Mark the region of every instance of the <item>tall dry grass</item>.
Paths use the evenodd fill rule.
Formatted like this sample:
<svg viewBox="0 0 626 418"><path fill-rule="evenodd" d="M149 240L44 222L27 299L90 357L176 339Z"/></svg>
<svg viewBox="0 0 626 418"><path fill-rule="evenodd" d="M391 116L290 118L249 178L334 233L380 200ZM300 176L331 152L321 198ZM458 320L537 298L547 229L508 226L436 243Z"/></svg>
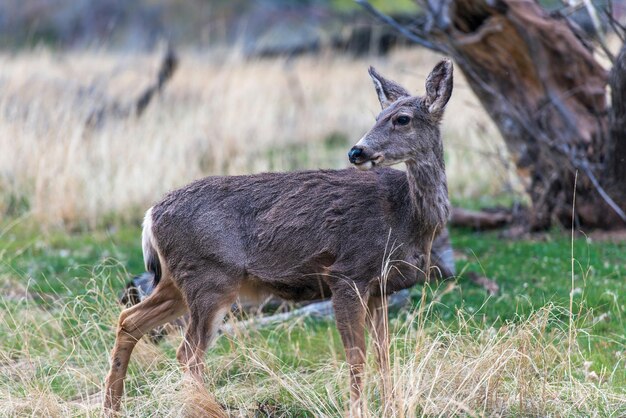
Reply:
<svg viewBox="0 0 626 418"><path fill-rule="evenodd" d="M589 373L577 345L567 348L569 335L581 332L578 321L568 322L568 311L549 305L538 310L527 319L499 326L484 324L473 314L460 310L455 320L440 321L434 309L441 295L451 289L425 289L421 306L391 321L392 347L391 353L393 402L381 405L379 379L371 354L366 371L365 395L368 417L469 416L538 416L569 417L623 416L626 412L626 394L610 384L610 376ZM247 329L232 337L221 337L217 348L208 352L206 392L189 387L175 359L174 350L181 340L180 333L171 333L159 347L141 340L133 354L126 386L127 394L123 404L123 416L159 416L178 417L199 410L211 392L233 417L272 416L302 416L335 417L343 415L348 403L348 372L338 335L332 323L315 323L297 320L264 330ZM85 286L93 291L79 298L59 297L54 304L46 306L25 297L20 299L3 298L0 313L0 416L62 417L71 416L101 416L102 382L108 368L108 353L114 334L113 327L119 308L111 297L110 279L105 269Z"/></svg>
<svg viewBox="0 0 626 418"><path fill-rule="evenodd" d="M96 226L113 219L138 220L142 211L167 190L208 174L234 174L293 168L271 157L276 150L285 154L303 152L308 156L302 168L346 166L345 152L372 124L380 108L366 70L371 63L415 92L422 92L424 79L439 57L417 49L397 51L387 59L373 58L353 59L332 55L300 58L292 61L281 59L245 61L235 52L229 55L182 51L180 68L162 96L152 104L141 118L106 119L99 127L89 127L85 123L90 113L106 104L115 103L130 104L153 78L158 66L158 54L126 54L97 51L55 52L44 50L0 55L0 214L30 213L42 226ZM514 182L499 135L457 71L455 90L443 125L451 192L456 197L472 197L509 191ZM324 139L334 135L345 138L345 145L325 153Z"/></svg>

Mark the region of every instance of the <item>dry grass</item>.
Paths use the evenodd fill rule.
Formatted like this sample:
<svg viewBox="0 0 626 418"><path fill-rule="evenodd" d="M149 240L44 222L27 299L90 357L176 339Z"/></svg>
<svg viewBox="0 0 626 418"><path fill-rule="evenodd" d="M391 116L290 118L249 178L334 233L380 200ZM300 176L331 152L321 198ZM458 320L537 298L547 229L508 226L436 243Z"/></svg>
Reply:
<svg viewBox="0 0 626 418"><path fill-rule="evenodd" d="M99 225L114 219L137 220L142 211L167 190L208 174L234 174L294 168L285 162L294 152L306 154L306 160L297 164L299 168L342 167L346 165L345 151L370 127L379 107L366 70L370 63L416 92L422 91L425 77L438 58L430 53L413 49L398 52L385 60L370 58L354 60L331 55L303 58L288 62L283 59L246 62L235 53L229 56L183 52L179 70L161 98L151 105L141 118L108 119L99 127L87 127L85 122L92 111L112 102L131 103L155 75L159 55L136 55L91 51L59 53L42 50L0 56L0 213L30 212L40 224L70 227ZM472 197L509 191L514 177L506 166L506 156L498 134L457 71L455 91L443 126L451 190L455 197ZM333 135L345 136L345 145L326 153L324 139Z"/></svg>
<svg viewBox="0 0 626 418"><path fill-rule="evenodd" d="M459 311L455 321L440 322L432 309L447 288L428 292L421 307L392 321L393 349L391 355L394 402L385 408L380 402L379 381L371 355L366 378L367 416L378 417L385 413L395 417L440 416L619 416L626 414L626 394L607 384L606 377L589 374L576 344L567 350L569 332L577 333L576 322L569 329L567 312L549 305L537 311L527 319L496 328L476 321L472 315ZM125 416L180 416L195 413L214 396L235 417L250 417L263 411L279 416L337 417L346 409L348 393L347 372L339 339L333 325L296 321L261 331L251 329L234 337L222 337L217 347L208 353L207 391L192 388L183 378L174 356L175 347L180 343L181 335L170 335L160 347L141 341L134 353L127 382L128 395L123 406ZM119 308L111 299L106 276L101 274L86 286L94 291L80 298L61 298L50 306L41 306L28 299L20 301L4 300L0 315L0 416L100 416L101 384L108 367L107 354L113 334L112 328Z"/></svg>

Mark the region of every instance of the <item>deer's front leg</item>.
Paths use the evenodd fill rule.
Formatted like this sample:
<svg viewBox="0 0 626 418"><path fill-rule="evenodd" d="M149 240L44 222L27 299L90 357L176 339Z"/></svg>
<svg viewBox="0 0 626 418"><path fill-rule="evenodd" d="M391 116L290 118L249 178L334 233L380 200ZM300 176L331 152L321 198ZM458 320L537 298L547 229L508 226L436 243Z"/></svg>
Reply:
<svg viewBox="0 0 626 418"><path fill-rule="evenodd" d="M380 296L370 296L368 303L368 310L367 315L371 341L375 352L381 380L381 392L384 405L385 415L389 415L393 416L393 404L392 385L391 381L389 351L389 328L387 310L387 296L383 294Z"/></svg>
<svg viewBox="0 0 626 418"><path fill-rule="evenodd" d="M366 295L359 292L353 287L347 286L340 289L333 289L333 295L332 299L334 308L337 327L343 342L347 361L350 368L350 417L361 417L364 413L363 403L361 399L363 384L363 375L366 355L365 334L365 321L367 301Z"/></svg>

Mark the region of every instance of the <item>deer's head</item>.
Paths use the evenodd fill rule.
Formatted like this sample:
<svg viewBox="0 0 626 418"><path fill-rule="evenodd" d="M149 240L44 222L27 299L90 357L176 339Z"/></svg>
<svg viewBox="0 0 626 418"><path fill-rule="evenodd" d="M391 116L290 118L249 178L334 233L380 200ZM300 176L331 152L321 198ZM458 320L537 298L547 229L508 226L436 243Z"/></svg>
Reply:
<svg viewBox="0 0 626 418"><path fill-rule="evenodd" d="M426 94L422 96L413 96L404 88L393 81L383 78L372 66L368 71L374 83L382 109L381 113L377 116L375 124L348 153L350 162L360 169L367 170L377 166L388 166L403 162L413 161L418 164L423 160L432 159L433 155L443 153L439 132L439 125L446 105L451 95L453 84L453 67L450 60L444 59L436 65L426 80Z"/></svg>

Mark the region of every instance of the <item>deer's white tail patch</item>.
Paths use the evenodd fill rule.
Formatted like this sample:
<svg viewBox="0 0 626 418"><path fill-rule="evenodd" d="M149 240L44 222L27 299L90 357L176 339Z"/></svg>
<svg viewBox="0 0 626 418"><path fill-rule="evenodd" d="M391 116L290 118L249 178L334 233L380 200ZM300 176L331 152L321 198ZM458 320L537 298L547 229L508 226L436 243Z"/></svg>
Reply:
<svg viewBox="0 0 626 418"><path fill-rule="evenodd" d="M142 248L144 261L146 270L149 270L148 261L151 256L157 256L152 254L154 250L152 231L152 207L147 210L142 225L143 228L142 233Z"/></svg>

